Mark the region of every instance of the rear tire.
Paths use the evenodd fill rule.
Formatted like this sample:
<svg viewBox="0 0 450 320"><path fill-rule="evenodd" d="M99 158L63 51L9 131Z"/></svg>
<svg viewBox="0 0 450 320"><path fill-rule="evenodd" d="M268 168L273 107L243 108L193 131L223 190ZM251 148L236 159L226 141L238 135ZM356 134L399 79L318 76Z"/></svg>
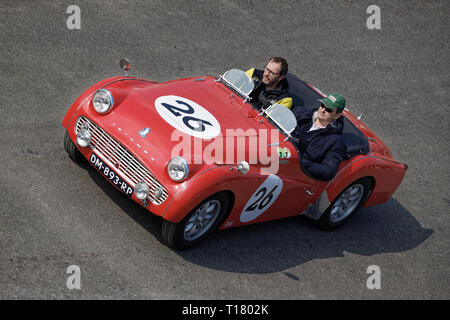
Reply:
<svg viewBox="0 0 450 320"><path fill-rule="evenodd" d="M318 227L323 230L333 230L341 226L353 217L366 201L372 189L372 180L367 177L357 180L344 189L330 205L321 217L315 222Z"/></svg>
<svg viewBox="0 0 450 320"><path fill-rule="evenodd" d="M64 138L64 147L66 151L71 159L78 163L84 164L88 163L86 159L78 149L70 138L68 133L66 130Z"/></svg>
<svg viewBox="0 0 450 320"><path fill-rule="evenodd" d="M223 219L224 215L228 212L229 198L226 193L222 192L213 195L204 200L191 211L183 220L178 223L174 223L166 220L163 220L161 231L163 239L167 242L168 246L174 249L183 250L193 247L205 239L210 234L218 228Z"/></svg>

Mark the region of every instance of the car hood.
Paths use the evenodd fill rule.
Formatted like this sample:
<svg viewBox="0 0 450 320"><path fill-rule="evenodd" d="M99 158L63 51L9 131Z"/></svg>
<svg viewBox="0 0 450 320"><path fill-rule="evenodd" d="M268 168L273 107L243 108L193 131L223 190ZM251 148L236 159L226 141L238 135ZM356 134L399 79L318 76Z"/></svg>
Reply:
<svg viewBox="0 0 450 320"><path fill-rule="evenodd" d="M234 93L212 77L203 77L178 80L146 86L125 85L120 82L113 83L106 88L111 91L115 101L113 109L109 114L102 116L101 125L104 129L112 133L116 138L138 157L151 162L152 167L159 166L165 167L170 159L188 149L193 158L187 160L191 163L200 163L204 161L219 163L236 163L236 158L222 157L223 161L213 161L210 156L214 157L214 153L209 152L213 142L223 145L223 154L229 154L226 148L235 150L237 137L247 137L246 146L250 143L251 137L255 137L259 134L261 129L266 130L268 144L273 140L274 134L268 130L274 129L268 121L260 117L254 109ZM196 137L192 135L201 132L202 124L210 135ZM190 132L186 128L198 129ZM233 144L228 144L231 140L235 140Z"/></svg>

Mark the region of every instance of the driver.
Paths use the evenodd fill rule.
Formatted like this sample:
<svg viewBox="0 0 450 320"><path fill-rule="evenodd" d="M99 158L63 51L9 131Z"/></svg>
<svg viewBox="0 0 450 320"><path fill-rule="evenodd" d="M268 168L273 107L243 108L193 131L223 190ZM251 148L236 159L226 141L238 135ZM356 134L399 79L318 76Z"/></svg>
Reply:
<svg viewBox="0 0 450 320"><path fill-rule="evenodd" d="M264 68L264 70L261 70L253 68L249 69L246 73L249 77L253 79L255 84L255 88L252 93L252 95L258 102L256 107L260 108L265 104L271 104L274 102L285 106L291 109L292 105L292 98L288 91L289 87L285 76L288 71L288 65L286 59L279 57L272 57Z"/></svg>

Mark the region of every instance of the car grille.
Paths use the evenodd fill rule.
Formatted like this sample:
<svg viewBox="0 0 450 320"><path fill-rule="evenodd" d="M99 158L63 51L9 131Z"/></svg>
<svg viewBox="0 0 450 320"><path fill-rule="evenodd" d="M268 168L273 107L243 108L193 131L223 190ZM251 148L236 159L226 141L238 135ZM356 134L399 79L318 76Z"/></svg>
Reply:
<svg viewBox="0 0 450 320"><path fill-rule="evenodd" d="M139 182L144 181L148 184L150 191L148 198L151 202L158 205L164 202L168 196L168 192L159 182L148 169L145 168L136 157L117 141L101 128L87 118L82 116L77 121L75 129L76 134L83 128L87 128L92 136L91 141L90 148L94 150L104 161L109 162L111 167L115 169L128 183L134 187ZM162 196L158 198L155 195L155 191L158 187L162 192Z"/></svg>

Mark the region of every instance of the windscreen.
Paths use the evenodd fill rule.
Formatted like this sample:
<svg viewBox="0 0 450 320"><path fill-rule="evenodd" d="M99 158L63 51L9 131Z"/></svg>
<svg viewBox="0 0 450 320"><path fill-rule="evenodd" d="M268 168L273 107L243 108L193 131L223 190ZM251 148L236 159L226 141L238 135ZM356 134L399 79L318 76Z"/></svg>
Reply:
<svg viewBox="0 0 450 320"><path fill-rule="evenodd" d="M231 69L224 74L222 78L237 91L245 96L247 96L251 93L254 88L254 83L252 79L243 71L238 69Z"/></svg>
<svg viewBox="0 0 450 320"><path fill-rule="evenodd" d="M282 105L278 104L274 104L267 109L266 113L270 118L272 120L284 131L289 134L296 128L297 122L295 116L290 109Z"/></svg>

